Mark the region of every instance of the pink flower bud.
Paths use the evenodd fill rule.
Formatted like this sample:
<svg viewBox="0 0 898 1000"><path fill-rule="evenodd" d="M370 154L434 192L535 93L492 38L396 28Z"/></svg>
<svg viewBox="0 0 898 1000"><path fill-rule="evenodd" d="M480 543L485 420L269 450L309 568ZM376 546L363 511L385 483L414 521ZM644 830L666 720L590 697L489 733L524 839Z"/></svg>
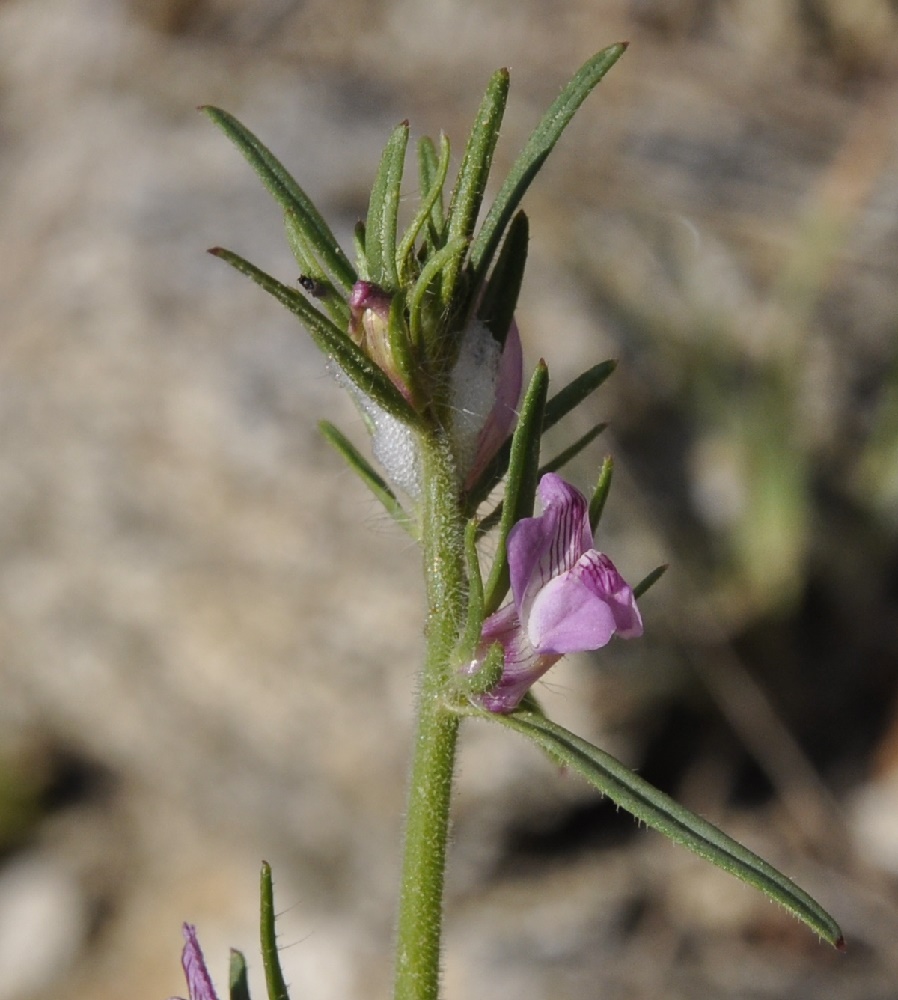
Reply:
<svg viewBox="0 0 898 1000"><path fill-rule="evenodd" d="M409 402L413 402L413 393L404 380L394 357L390 340L389 321L392 296L373 282L359 281L354 285L348 301L351 316L349 333L354 342L379 366Z"/></svg>

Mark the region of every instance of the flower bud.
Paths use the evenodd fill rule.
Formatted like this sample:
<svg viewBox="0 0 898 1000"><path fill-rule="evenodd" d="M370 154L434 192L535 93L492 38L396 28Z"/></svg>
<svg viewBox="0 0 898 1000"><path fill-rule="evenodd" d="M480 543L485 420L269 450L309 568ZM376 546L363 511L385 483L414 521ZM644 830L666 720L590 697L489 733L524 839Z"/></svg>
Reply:
<svg viewBox="0 0 898 1000"><path fill-rule="evenodd" d="M348 301L350 309L350 337L384 372L409 402L413 402L413 394L402 373L391 342L390 328L391 294L372 282L360 281L354 285Z"/></svg>

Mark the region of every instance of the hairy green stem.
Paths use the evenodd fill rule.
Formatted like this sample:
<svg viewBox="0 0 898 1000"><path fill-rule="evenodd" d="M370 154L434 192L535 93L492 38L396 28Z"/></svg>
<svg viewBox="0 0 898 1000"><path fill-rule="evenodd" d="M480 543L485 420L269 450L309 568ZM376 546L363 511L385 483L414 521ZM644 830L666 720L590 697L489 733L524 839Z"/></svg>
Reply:
<svg viewBox="0 0 898 1000"><path fill-rule="evenodd" d="M422 439L423 490L422 505L422 536L428 606L427 651L419 695L417 727L409 786L396 947L395 1000L438 1000L443 891L449 824L449 812L459 721L459 716L445 705L444 695L453 665L451 657L464 623L466 593L463 520L459 509L457 476L449 442L443 433L432 433Z"/></svg>

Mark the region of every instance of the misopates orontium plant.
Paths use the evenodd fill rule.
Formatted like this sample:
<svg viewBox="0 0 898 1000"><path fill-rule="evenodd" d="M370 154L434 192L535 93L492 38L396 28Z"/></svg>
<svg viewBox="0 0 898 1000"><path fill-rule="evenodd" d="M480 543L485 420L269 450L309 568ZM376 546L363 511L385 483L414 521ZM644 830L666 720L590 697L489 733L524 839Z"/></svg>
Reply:
<svg viewBox="0 0 898 1000"><path fill-rule="evenodd" d="M395 996L398 1000L436 1000L439 988L442 900L452 780L460 722L468 717L504 726L529 739L640 820L773 898L834 946L844 946L838 925L810 896L757 856L641 779L616 759L547 718L529 689L565 653L603 648L613 636L638 637L644 628L636 600L661 576L662 567L631 588L593 541L611 481L612 463L606 458L589 499L555 472L602 432L599 424L546 463L540 457L541 436L598 388L613 370L613 362L598 363L550 397L548 367L540 360L523 394L521 345L514 316L527 253L528 221L519 207L523 195L576 110L626 48L619 43L595 55L577 72L534 130L478 228L477 222L507 97L509 72L499 69L489 83L446 203L450 148L443 135L438 147L426 137L417 144L420 205L405 233L398 230L398 208L410 129L405 121L389 137L372 189L367 218L356 227L354 265L306 194L269 150L237 120L215 107L202 109L241 151L284 211L286 234L300 271L299 288L282 283L228 249L210 251L258 283L298 317L324 354L337 381L350 392L367 426L379 472L333 425L323 421L321 431L394 518L421 546L427 598L426 653L418 689L417 726L410 777L396 937ZM262 874L262 952L270 1000L287 1000L275 943L270 868ZM191 1000L214 1000L215 994L192 926L185 925L184 966ZM243 957L234 952L230 986L231 1000L249 1000ZM495 533L494 556L484 573L477 543L487 532ZM499 484L503 499L489 507Z"/></svg>

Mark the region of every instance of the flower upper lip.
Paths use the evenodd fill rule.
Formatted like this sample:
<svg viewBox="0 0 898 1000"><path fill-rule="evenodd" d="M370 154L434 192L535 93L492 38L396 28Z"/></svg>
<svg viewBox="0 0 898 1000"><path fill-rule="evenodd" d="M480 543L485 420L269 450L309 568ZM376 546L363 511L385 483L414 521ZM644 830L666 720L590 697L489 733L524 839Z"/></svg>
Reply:
<svg viewBox="0 0 898 1000"><path fill-rule="evenodd" d="M615 633L625 638L641 636L644 627L633 592L608 556L594 549L586 498L556 474L549 472L541 478L538 491L544 510L539 516L521 519L511 530L507 541L512 601L484 621L480 650L468 672L476 672L492 643L499 642L504 649L503 675L494 689L482 697L482 702L490 711L512 712L531 685L565 653L598 649L607 644Z"/></svg>

